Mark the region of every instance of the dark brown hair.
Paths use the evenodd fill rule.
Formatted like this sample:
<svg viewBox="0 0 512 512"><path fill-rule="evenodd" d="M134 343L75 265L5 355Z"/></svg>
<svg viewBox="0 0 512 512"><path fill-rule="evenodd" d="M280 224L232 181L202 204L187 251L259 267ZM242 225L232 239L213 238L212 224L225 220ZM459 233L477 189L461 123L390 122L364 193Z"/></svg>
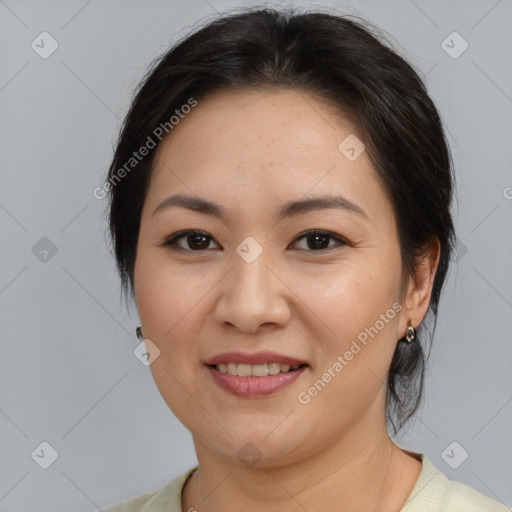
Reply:
<svg viewBox="0 0 512 512"><path fill-rule="evenodd" d="M378 39L370 23L350 15L338 15L320 12L301 12L296 8L250 8L219 16L181 40L153 63L138 88L121 130L107 179L109 196L109 228L123 290L134 298L133 278L141 213L150 181L155 148L120 179L119 171L151 137L158 126L169 126L170 117L193 98L198 101L219 88L257 88L280 87L306 91L326 102L354 123L380 180L384 185L394 210L398 229L404 280L415 271L417 258L435 236L440 240L441 252L429 307L434 326L429 335L431 344L440 296L448 269L455 238L450 208L453 191L453 167L449 149L439 115L422 81L414 69L385 42ZM399 339L388 376L386 417L396 434L417 409L422 399L425 356L422 344L424 328L422 323L415 341L409 344Z"/></svg>

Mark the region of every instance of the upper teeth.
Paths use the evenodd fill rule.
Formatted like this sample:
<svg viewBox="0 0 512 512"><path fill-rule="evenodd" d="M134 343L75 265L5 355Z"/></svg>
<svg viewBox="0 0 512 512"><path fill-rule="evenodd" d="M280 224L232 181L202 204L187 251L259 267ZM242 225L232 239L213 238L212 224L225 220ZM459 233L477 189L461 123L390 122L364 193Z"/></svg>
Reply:
<svg viewBox="0 0 512 512"><path fill-rule="evenodd" d="M254 376L261 377L269 375L274 375L280 373L286 373L286 372L298 369L300 365L291 366L286 364L272 363L268 363L256 365L231 363L226 364L219 364L215 366L217 370L222 373L227 373L231 375L237 375L243 377Z"/></svg>

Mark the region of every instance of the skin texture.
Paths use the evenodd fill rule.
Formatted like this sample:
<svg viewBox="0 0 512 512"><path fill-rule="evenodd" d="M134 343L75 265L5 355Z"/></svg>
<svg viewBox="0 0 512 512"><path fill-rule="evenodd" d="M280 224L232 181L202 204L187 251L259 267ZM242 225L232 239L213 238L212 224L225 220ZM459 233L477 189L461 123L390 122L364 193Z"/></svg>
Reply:
<svg viewBox="0 0 512 512"><path fill-rule="evenodd" d="M385 426L385 381L396 345L410 323L417 327L426 315L439 254L438 242L433 243L403 291L400 254L393 208L365 152L352 162L338 149L340 142L357 130L339 114L304 91L270 89L254 91L218 91L204 98L163 141L156 154L151 181L142 214L135 269L136 300L144 335L160 348L160 356L150 365L153 376L164 401L192 434L200 466L183 489L182 508L204 511L257 510L277 511L364 510L397 511L403 506L421 470L421 463L392 443ZM230 395L215 384L203 363L216 354L233 351L251 353L270 350L307 361L309 368L295 383L270 396L251 399ZM297 400L299 392L307 390L344 353L363 330L373 325L397 302L403 307L358 353L306 406ZM279 220L275 212L283 203L327 194L341 195L362 208L367 217L342 209L323 209ZM217 202L227 211L224 221L174 205L151 216L157 205L169 195L178 193ZM186 235L175 243L184 253L162 245L173 233L187 229L199 229L211 238L187 243ZM315 249L315 240L297 236L312 228L328 231L347 240L351 245L339 243L335 237L324 239L325 252ZM262 253L249 265L235 249L249 235L262 247ZM250 441L262 456L254 466L248 468L236 455Z"/></svg>

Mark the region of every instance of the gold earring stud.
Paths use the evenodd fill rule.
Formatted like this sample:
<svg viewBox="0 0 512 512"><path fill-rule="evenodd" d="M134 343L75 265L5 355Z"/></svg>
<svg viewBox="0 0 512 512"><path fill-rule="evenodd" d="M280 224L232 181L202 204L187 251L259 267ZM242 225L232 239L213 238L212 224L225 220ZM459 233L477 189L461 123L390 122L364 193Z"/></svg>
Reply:
<svg viewBox="0 0 512 512"><path fill-rule="evenodd" d="M416 336L416 332L415 328L411 325L407 328L405 336L407 342L410 343L414 340Z"/></svg>

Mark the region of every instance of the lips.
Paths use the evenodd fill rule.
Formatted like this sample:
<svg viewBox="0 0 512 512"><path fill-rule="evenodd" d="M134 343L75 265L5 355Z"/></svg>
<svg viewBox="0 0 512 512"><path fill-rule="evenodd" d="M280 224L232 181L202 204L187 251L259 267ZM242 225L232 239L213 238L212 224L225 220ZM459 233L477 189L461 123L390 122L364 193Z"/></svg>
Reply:
<svg viewBox="0 0 512 512"><path fill-rule="evenodd" d="M309 370L309 365L304 361L296 358L273 352L262 352L251 354L236 352L230 352L216 355L208 360L205 365L213 380L220 388L229 393L238 397L251 398L262 397L276 393L293 383Z"/></svg>
<svg viewBox="0 0 512 512"><path fill-rule="evenodd" d="M255 376L248 376L244 377L218 372L214 366L205 366L214 382L223 390L232 395L245 398L256 398L263 397L277 393L290 385L298 379L309 370L309 366L303 366L296 370L278 374L259 377Z"/></svg>

